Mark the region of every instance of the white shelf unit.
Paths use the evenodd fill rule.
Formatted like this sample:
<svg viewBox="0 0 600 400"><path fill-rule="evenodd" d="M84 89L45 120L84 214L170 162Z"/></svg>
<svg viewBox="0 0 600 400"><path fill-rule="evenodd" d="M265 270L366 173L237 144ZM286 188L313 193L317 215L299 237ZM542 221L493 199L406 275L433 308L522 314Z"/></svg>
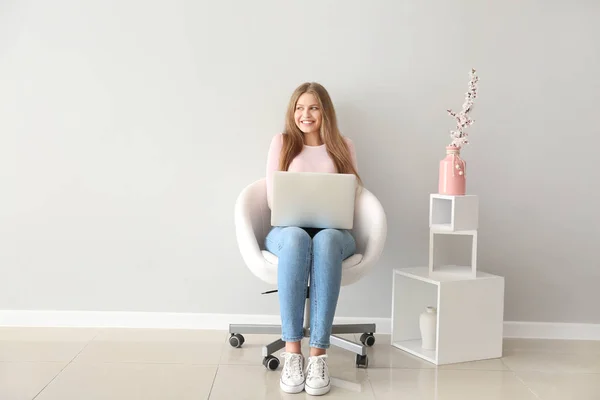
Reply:
<svg viewBox="0 0 600 400"><path fill-rule="evenodd" d="M465 268L456 267L430 274L428 267L394 269L393 274L392 327L391 345L434 364L439 365L487 359L502 357L504 298L504 278L479 271L474 279L465 277ZM419 316L429 305L437 308L436 350L425 350L421 348L421 335L419 325Z"/></svg>
<svg viewBox="0 0 600 400"><path fill-rule="evenodd" d="M477 230L459 231L439 231L430 229L429 252L429 273L445 270L454 270L464 276L475 277L477 274ZM470 251L466 252L464 251L470 245ZM467 255L466 259L463 254Z"/></svg>
<svg viewBox="0 0 600 400"><path fill-rule="evenodd" d="M430 194L430 204L429 223L430 229L442 232L469 231L478 229L479 199L477 195L464 195L460 196L452 195Z"/></svg>

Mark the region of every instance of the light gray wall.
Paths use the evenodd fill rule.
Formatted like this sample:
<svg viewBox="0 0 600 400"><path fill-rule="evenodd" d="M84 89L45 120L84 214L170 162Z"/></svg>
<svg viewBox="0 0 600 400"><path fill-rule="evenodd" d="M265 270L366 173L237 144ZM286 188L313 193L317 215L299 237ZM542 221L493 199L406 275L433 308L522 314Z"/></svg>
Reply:
<svg viewBox="0 0 600 400"><path fill-rule="evenodd" d="M481 269L506 276L506 320L581 322L600 322L598 240L600 236L598 151L600 144L597 114L600 106L599 2L592 1L308 1L95 1L1 1L0 11L0 309L110 310L277 314L277 299L258 294L267 288L246 269L238 253L234 234L233 205L242 187L263 176L269 139L282 128L286 103L294 87L304 81L318 80L329 89L336 104L343 133L354 139L364 183L381 199L389 217L388 245L378 268L359 284L343 289L338 316L390 317L391 269L426 264L428 244L428 195L437 190L437 169L453 123L444 110L461 106L470 68L477 67L481 80L469 147L462 152L469 165L468 192L481 196L479 261Z"/></svg>

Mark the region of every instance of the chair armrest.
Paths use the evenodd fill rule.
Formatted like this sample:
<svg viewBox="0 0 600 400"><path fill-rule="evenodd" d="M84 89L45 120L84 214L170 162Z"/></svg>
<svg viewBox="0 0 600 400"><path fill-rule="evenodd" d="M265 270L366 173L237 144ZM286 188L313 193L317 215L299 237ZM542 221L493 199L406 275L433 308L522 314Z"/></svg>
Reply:
<svg viewBox="0 0 600 400"><path fill-rule="evenodd" d="M264 281L272 283L273 279L272 272L266 265L265 259L261 251L261 244L258 240L263 240L270 226L268 218L270 211L266 206L266 191L264 178L249 185L241 192L236 201L235 208L235 222L236 236L239 250L245 263L252 273Z"/></svg>
<svg viewBox="0 0 600 400"><path fill-rule="evenodd" d="M357 250L363 254L363 259L360 264L364 271L361 271L361 276L367 273L379 259L383 251L387 236L387 221L385 212L379 200L369 191L363 187L357 199L355 207L355 220L352 232L357 243Z"/></svg>

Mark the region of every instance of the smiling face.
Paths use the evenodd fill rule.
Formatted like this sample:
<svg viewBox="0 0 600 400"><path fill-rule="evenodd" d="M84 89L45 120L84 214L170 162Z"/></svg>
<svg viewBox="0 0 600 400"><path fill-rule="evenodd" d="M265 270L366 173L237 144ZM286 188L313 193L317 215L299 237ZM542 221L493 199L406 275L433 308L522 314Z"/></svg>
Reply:
<svg viewBox="0 0 600 400"><path fill-rule="evenodd" d="M296 104L294 115L294 120L297 126L302 132L306 134L308 133L319 132L322 124L322 110L316 97L311 93L304 93L299 98Z"/></svg>

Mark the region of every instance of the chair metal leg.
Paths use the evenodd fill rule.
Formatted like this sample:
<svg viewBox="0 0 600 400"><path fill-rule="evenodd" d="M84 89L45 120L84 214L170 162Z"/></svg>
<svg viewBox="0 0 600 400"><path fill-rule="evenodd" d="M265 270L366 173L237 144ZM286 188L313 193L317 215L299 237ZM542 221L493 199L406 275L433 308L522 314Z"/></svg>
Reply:
<svg viewBox="0 0 600 400"><path fill-rule="evenodd" d="M331 345L350 351L356 354L364 356L368 353L365 345L359 344L353 342L339 337L334 335L330 335L330 341Z"/></svg>
<svg viewBox="0 0 600 400"><path fill-rule="evenodd" d="M263 357L266 357L276 352L285 347L285 342L280 339L275 340L275 341L268 344L264 346L263 347L262 353Z"/></svg>
<svg viewBox="0 0 600 400"><path fill-rule="evenodd" d="M345 334L366 333L376 333L376 324L334 324L332 327L332 334Z"/></svg>

